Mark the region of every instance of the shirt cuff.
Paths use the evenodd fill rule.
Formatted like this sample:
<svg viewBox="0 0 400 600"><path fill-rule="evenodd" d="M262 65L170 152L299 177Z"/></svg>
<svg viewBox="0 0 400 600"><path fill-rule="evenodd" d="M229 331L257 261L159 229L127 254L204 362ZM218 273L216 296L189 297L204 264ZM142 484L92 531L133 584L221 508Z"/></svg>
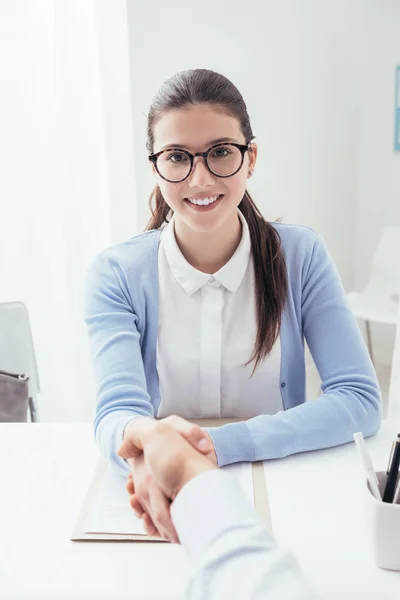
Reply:
<svg viewBox="0 0 400 600"><path fill-rule="evenodd" d="M220 467L230 464L240 462L253 462L256 460L255 453L255 447L249 427L245 422L236 422L217 427L209 428L205 428L211 436L216 454L218 463Z"/></svg>
<svg viewBox="0 0 400 600"><path fill-rule="evenodd" d="M264 528L257 514L237 481L231 474L215 469L215 470L203 472L185 485L179 492L171 506L171 516L181 542L191 559L195 559L202 554L213 541L224 532L230 530L238 525L245 526L260 525Z"/></svg>

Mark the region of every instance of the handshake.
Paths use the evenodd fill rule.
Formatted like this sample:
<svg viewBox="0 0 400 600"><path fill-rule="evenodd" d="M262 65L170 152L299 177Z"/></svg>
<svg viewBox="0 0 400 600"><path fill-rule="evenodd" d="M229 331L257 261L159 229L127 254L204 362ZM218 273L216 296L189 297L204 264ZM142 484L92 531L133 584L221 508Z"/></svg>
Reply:
<svg viewBox="0 0 400 600"><path fill-rule="evenodd" d="M173 416L159 421L146 417L139 417L129 422L125 429L123 442L117 454L127 460L132 470L128 477L127 486L131 505L137 516L142 518L148 534L179 543L178 534L171 518L171 505L179 494L172 508L172 513L185 548L196 561L196 567L189 581L187 595L188 600L219 600L225 598L244 598L252 600L316 600L316 597L292 556L277 545L261 522L237 482L227 474L217 470L217 459L211 438L207 432L179 417ZM199 474L205 474L191 483Z"/></svg>
<svg viewBox="0 0 400 600"><path fill-rule="evenodd" d="M130 499L130 503L137 516L143 519L146 533L179 544L178 536L171 518L170 509L171 504L183 486L199 474L217 469L217 459L211 437L205 430L177 416L171 416L159 421L147 417L138 417L129 422L125 429L123 442L118 450L117 454L126 460L131 467L126 486Z"/></svg>

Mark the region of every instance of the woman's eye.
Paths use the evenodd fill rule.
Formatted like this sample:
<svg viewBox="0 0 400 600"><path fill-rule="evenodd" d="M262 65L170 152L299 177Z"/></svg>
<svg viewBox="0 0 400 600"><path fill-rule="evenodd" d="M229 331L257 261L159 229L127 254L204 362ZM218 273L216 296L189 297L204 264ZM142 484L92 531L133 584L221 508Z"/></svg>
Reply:
<svg viewBox="0 0 400 600"><path fill-rule="evenodd" d="M183 162L189 159L188 158L185 154L184 154L180 152L172 152L174 153L170 153L167 157L167 160L173 163Z"/></svg>
<svg viewBox="0 0 400 600"><path fill-rule="evenodd" d="M232 152L226 147L219 147L214 150L212 154L212 157L217 158L223 158L229 155Z"/></svg>

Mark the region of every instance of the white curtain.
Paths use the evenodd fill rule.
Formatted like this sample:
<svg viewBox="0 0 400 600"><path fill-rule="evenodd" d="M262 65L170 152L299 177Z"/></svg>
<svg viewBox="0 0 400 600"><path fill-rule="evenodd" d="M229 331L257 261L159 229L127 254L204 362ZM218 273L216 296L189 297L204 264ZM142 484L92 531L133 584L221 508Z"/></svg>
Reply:
<svg viewBox="0 0 400 600"><path fill-rule="evenodd" d="M89 420L93 418L95 402L93 381L85 329L82 319L84 279L88 263L98 251L116 241L113 214L127 202L127 232L119 230L121 236L135 234L133 175L131 164L132 131L130 125L127 44L125 2L112 3L115 9L110 19L108 35L101 37L101 26L109 12L108 3L91 0L50 1L46 0L0 2L0 157L2 168L0 183L0 301L20 300L26 303L30 315L40 379L39 418L43 421ZM109 48L117 69L107 71L104 56L110 61ZM118 41L113 45L110 35L118 35ZM123 119L126 129L121 130Z"/></svg>

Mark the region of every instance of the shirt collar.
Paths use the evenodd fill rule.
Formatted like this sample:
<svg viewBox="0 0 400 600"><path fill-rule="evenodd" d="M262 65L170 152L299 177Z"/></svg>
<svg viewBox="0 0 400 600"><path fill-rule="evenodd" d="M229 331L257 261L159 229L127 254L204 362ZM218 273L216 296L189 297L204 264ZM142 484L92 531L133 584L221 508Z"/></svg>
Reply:
<svg viewBox="0 0 400 600"><path fill-rule="evenodd" d="M188 295L192 295L207 283L210 279L211 274L203 273L192 266L184 257L176 241L174 230L174 215L168 224L164 229L162 233L162 241L167 261L171 270L177 281L182 287ZM251 243L248 225L240 210L238 210L238 215L242 225L242 236L236 251L227 263L213 275L214 279L232 293L235 293L239 287L247 268L251 252Z"/></svg>
<svg viewBox="0 0 400 600"><path fill-rule="evenodd" d="M235 293L239 287L245 274L251 253L251 242L249 228L246 220L240 210L238 210L238 215L242 225L242 236L238 246L235 252L228 262L218 271L214 274L214 278L222 285L231 292Z"/></svg>

